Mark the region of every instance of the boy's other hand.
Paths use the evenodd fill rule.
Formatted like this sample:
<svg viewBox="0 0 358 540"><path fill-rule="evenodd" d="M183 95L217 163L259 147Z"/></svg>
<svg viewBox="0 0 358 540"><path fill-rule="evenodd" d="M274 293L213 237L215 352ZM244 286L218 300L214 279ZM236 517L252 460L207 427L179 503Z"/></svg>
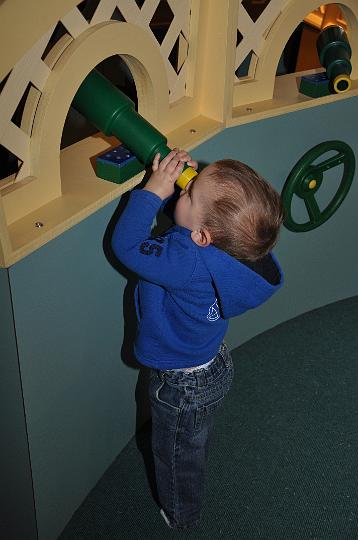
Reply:
<svg viewBox="0 0 358 540"><path fill-rule="evenodd" d="M160 162L160 153L156 154L153 161L152 170L153 172L146 185L143 189L153 192L163 200L171 196L174 192L175 183L182 171L185 163L196 169L198 166L197 162L192 160L190 155L186 151L175 148Z"/></svg>

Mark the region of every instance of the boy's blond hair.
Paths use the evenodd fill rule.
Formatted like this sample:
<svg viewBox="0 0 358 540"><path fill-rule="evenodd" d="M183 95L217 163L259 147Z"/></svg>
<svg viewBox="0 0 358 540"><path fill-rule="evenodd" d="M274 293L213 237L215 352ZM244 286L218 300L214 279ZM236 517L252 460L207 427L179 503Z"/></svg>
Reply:
<svg viewBox="0 0 358 540"><path fill-rule="evenodd" d="M284 212L280 196L271 185L267 182L250 167L236 160L226 159L212 163L212 169L209 175L211 197L205 209L203 224L210 232L213 245L223 250L232 256L240 260L255 261L265 256L277 242L280 228L284 218Z"/></svg>

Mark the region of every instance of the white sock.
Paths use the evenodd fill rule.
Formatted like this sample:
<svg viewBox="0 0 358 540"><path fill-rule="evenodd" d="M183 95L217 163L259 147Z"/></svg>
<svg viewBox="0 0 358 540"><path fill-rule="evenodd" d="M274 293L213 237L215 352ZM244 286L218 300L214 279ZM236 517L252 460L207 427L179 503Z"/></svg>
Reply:
<svg viewBox="0 0 358 540"><path fill-rule="evenodd" d="M169 519L166 514L164 510L162 508L160 511L160 514L163 518L168 526L168 527L173 528L171 524L170 523Z"/></svg>

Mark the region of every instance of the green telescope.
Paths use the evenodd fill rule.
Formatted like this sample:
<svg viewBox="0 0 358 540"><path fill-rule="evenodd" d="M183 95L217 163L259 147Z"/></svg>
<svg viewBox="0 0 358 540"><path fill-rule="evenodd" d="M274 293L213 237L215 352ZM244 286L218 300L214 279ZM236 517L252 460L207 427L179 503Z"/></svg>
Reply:
<svg viewBox="0 0 358 540"><path fill-rule="evenodd" d="M351 55L351 49L346 32L339 25L332 25L325 28L320 34L317 40L317 50L321 65L326 68L327 76L333 87L336 93L342 93L348 91L351 86L351 82L350 75L352 70L352 66L350 61Z"/></svg>
<svg viewBox="0 0 358 540"><path fill-rule="evenodd" d="M115 135L146 167L152 162L156 153L160 153L162 160L171 150L167 145L167 139L139 114L135 110L134 103L122 92L97 71L93 69L82 83L75 96L72 104L76 110L82 114L95 126L107 136ZM176 183L183 189L193 177L197 175L196 171L184 163L184 168Z"/></svg>

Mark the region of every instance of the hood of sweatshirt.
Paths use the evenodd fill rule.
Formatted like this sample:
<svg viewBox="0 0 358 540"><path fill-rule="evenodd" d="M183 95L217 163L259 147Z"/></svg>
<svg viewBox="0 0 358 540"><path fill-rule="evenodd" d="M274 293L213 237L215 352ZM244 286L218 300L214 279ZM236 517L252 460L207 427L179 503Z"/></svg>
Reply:
<svg viewBox="0 0 358 540"><path fill-rule="evenodd" d="M213 284L216 290L218 301L224 320L243 313L248 310L256 307L268 300L283 284L283 274L279 264L274 255L270 253L271 260L270 263L276 266L278 278L274 284L265 279L265 274L261 275L250 268L250 267L212 245L205 248L200 248L200 255L211 276Z"/></svg>

